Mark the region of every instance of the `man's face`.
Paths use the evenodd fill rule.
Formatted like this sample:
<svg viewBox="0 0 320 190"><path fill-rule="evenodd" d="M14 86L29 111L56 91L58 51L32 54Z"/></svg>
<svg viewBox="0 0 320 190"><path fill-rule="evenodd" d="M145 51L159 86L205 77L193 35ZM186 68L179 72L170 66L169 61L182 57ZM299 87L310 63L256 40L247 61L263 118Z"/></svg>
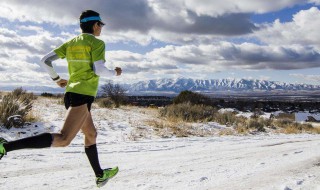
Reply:
<svg viewBox="0 0 320 190"><path fill-rule="evenodd" d="M96 22L93 27L93 34L96 36L100 36L102 28L104 25L102 22Z"/></svg>

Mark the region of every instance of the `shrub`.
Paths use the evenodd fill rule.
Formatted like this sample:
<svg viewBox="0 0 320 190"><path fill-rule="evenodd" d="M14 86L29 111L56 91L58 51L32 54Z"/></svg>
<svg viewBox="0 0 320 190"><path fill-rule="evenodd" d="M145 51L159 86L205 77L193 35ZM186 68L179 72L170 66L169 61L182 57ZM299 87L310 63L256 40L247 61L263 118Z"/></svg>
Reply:
<svg viewBox="0 0 320 190"><path fill-rule="evenodd" d="M210 129L205 129L198 127L194 127L190 124L183 122L177 121L179 122L151 120L146 122L150 125L154 127L154 131L155 131L157 135L161 136L162 138L166 138L174 136L179 137L183 137L196 136L200 137L209 136L214 134L214 131L208 130Z"/></svg>
<svg viewBox="0 0 320 190"><path fill-rule="evenodd" d="M251 118L256 119L257 119L264 113L260 110L262 109L256 108L255 108L253 112L253 116L252 114Z"/></svg>
<svg viewBox="0 0 320 190"><path fill-rule="evenodd" d="M42 92L40 96L47 97L54 97L54 94L45 92L43 94Z"/></svg>
<svg viewBox="0 0 320 190"><path fill-rule="evenodd" d="M314 127L310 124L302 123L298 123L289 119L277 119L279 120L274 120L272 124L277 127L280 128L280 132L288 134L304 133L303 132L319 134L320 132L320 128L316 128Z"/></svg>
<svg viewBox="0 0 320 190"><path fill-rule="evenodd" d="M211 106L200 105L189 103L183 103L170 105L165 107L159 111L161 117L166 117L171 122L204 122L213 121L226 126L233 127L233 129L228 129L221 131L221 134L232 134L236 133L241 134L247 134L253 131L266 132L266 128L272 129L278 131L282 133L301 133L303 132L319 134L320 132L320 128L316 128L309 124L303 124L292 121L292 118L288 117L284 117L284 119L264 119L258 115L262 114L257 111L254 117L248 118L241 116L236 116L237 113L233 112L218 112L215 108ZM177 136L184 136L185 132L189 131L184 125L183 130L184 134L180 130L182 126L174 125L172 126L166 126L161 128L170 128L172 131L176 131ZM154 125L156 126L162 126L160 125ZM155 127L160 128L162 127Z"/></svg>
<svg viewBox="0 0 320 190"><path fill-rule="evenodd" d="M177 137L187 137L192 134L191 129L190 131L190 126L185 124L182 122L161 122L153 120L148 122L150 123L149 124L153 126L159 135L164 138L173 136L173 135Z"/></svg>
<svg viewBox="0 0 320 190"><path fill-rule="evenodd" d="M179 104L175 104L167 106L159 111L162 117L166 117L172 120L179 120L191 122L202 121L211 121L213 117L213 114L217 111L211 106L197 105L193 105L189 103L183 103Z"/></svg>
<svg viewBox="0 0 320 190"><path fill-rule="evenodd" d="M280 113L276 116L275 117L276 119L285 120L294 121L295 119L295 114L289 113Z"/></svg>
<svg viewBox="0 0 320 190"><path fill-rule="evenodd" d="M248 128L251 129L249 128L253 129L251 128L258 130L256 131L264 132L266 131L264 127L267 127L263 121L263 119L249 119L247 125Z"/></svg>
<svg viewBox="0 0 320 190"><path fill-rule="evenodd" d="M236 132L241 133L237 131L239 130L237 130L235 133L235 131L229 128L230 129L226 129L222 130L218 133L220 136L229 135L235 135L236 133Z"/></svg>
<svg viewBox="0 0 320 190"><path fill-rule="evenodd" d="M0 103L0 111L1 115L0 120L1 124L5 126L7 128L15 127L19 127L23 126L25 122L32 118L28 117L27 117L32 108L33 101L35 97L32 93L28 93L24 90L22 88L18 88L7 94L2 97L2 101Z"/></svg>
<svg viewBox="0 0 320 190"><path fill-rule="evenodd" d="M186 103L188 102L192 104L196 104L211 105L211 99L206 96L201 94L186 90L187 91L182 91L178 96L174 98L173 103L176 104Z"/></svg>
<svg viewBox="0 0 320 190"><path fill-rule="evenodd" d="M236 123L238 116L237 118L236 113L232 112L227 112L219 113L221 112L216 112L215 114L214 112L213 121L214 121L220 124L230 126L234 125Z"/></svg>
<svg viewBox="0 0 320 190"><path fill-rule="evenodd" d="M96 99L96 101L99 107L104 108L112 108L116 105L115 104L111 99L112 98L98 98L100 99Z"/></svg>
<svg viewBox="0 0 320 190"><path fill-rule="evenodd" d="M296 123L297 126L297 123L293 121L288 119L276 119L274 120L273 120L272 124L276 127L285 128L289 126L295 125L293 124Z"/></svg>
<svg viewBox="0 0 320 190"><path fill-rule="evenodd" d="M114 102L115 106L116 107L120 107L120 105L122 105L126 104L127 98L125 94L125 92L126 90L118 84L113 84L110 82L101 87L103 95L102 93L103 98L104 97L109 97Z"/></svg>
<svg viewBox="0 0 320 190"><path fill-rule="evenodd" d="M245 126L241 125L237 125L235 128L235 129L238 135L239 134L248 134L249 132L248 128Z"/></svg>

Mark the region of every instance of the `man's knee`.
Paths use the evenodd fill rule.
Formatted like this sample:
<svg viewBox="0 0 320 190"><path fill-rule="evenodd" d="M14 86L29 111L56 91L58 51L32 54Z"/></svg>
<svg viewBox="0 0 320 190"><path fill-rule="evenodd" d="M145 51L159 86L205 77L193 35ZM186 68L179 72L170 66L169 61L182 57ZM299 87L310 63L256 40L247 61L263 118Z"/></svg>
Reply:
<svg viewBox="0 0 320 190"><path fill-rule="evenodd" d="M85 137L89 139L96 139L97 137L97 131L96 130L92 130L92 131L85 133Z"/></svg>
<svg viewBox="0 0 320 190"><path fill-rule="evenodd" d="M89 128L84 128L82 131L83 133L86 137L91 139L92 138L96 138L97 136L97 130L93 127L87 127Z"/></svg>
<svg viewBox="0 0 320 190"><path fill-rule="evenodd" d="M55 141L56 146L61 147L65 147L69 145L70 145L70 144L72 140L71 138L65 135L61 134L60 135L55 137L54 141Z"/></svg>

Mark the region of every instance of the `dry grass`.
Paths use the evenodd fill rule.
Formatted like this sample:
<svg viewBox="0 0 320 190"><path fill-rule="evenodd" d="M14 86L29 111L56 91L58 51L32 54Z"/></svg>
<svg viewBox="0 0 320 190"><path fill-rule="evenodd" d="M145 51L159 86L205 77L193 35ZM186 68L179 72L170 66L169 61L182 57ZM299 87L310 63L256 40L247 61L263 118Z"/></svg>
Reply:
<svg viewBox="0 0 320 190"><path fill-rule="evenodd" d="M223 125L230 126L235 126L233 125L239 121L237 120L241 120L241 118L236 116L237 113L228 111L229 112L222 112L224 113L216 112L215 112L212 118L212 121L214 121Z"/></svg>
<svg viewBox="0 0 320 190"><path fill-rule="evenodd" d="M200 105L192 105L189 103L179 104L171 105L166 107L160 111L160 116L170 122L172 123L166 124L160 124L159 128L168 128L181 136L188 136L191 130L188 129L188 122L204 122L213 121L218 123L233 128L229 130L221 130L219 135L242 134L247 134L255 132L262 132L273 131L277 131L281 133L291 134L296 133L308 133L319 134L320 128L314 127L310 124L304 124L298 123L294 121L294 114L281 114L275 119L266 119L262 118L257 114L255 114L255 117L248 118L235 116L238 113L230 112L225 112L221 113L212 107L208 106ZM185 122L184 127L181 127L180 123Z"/></svg>
<svg viewBox="0 0 320 190"><path fill-rule="evenodd" d="M296 134L301 133L301 130L300 130L293 126L287 126L289 127L282 128L278 131L281 133L288 134Z"/></svg>
<svg viewBox="0 0 320 190"><path fill-rule="evenodd" d="M150 120L146 122L147 125L152 126L157 135L161 137L166 138L174 136L179 137L183 137L196 136L198 137L211 136L215 133L214 132L203 128L194 126L190 123L185 122L181 121L174 121L154 120Z"/></svg>
<svg viewBox="0 0 320 190"><path fill-rule="evenodd" d="M243 126L237 126L236 128L235 126L236 134L240 134L245 135L250 133L250 131L247 127Z"/></svg>
<svg viewBox="0 0 320 190"><path fill-rule="evenodd" d="M284 121L278 120L273 122L276 124L274 125L278 125L278 130L280 133L289 134L307 133L318 134L320 134L320 128L317 127L313 127L311 124L305 123L289 122L287 121L289 120Z"/></svg>
<svg viewBox="0 0 320 190"><path fill-rule="evenodd" d="M288 120L294 121L295 119L295 114L289 113L279 113L276 117L275 115L275 119Z"/></svg>
<svg viewBox="0 0 320 190"><path fill-rule="evenodd" d="M310 131L315 134L320 134L320 128L318 127L312 127L314 128Z"/></svg>
<svg viewBox="0 0 320 190"><path fill-rule="evenodd" d="M211 106L197 105L193 105L189 103L180 103L182 104L178 104L170 105L164 108L159 111L161 117L163 117L167 118L172 121L176 121L177 120L190 122L207 121L211 121L213 117L214 113L218 111Z"/></svg>
<svg viewBox="0 0 320 190"><path fill-rule="evenodd" d="M146 127L137 127L133 129L130 133L128 137L128 139L133 141L137 141L141 139L147 138L149 135L149 129Z"/></svg>
<svg viewBox="0 0 320 190"><path fill-rule="evenodd" d="M191 134L188 129L190 129L190 126L185 124L184 122L163 121L162 121L156 120L151 120L146 122L146 124L153 127L157 135L161 137L166 138L174 136L179 137L186 137L190 135L192 135Z"/></svg>
<svg viewBox="0 0 320 190"><path fill-rule="evenodd" d="M231 129L223 129L225 130L221 130L218 134L219 136L232 135L240 134L241 133L237 133L239 132Z"/></svg>
<svg viewBox="0 0 320 190"><path fill-rule="evenodd" d="M7 128L16 127L21 127L23 126L25 122L34 121L35 117L32 117L31 111L33 102L36 98L35 97L32 93L28 93L21 88L18 88L9 93L4 95L0 103L0 123ZM8 120L9 116L10 117L15 115L18 116L17 119Z"/></svg>
<svg viewBox="0 0 320 190"><path fill-rule="evenodd" d="M113 100L110 99L112 98L98 98L100 99L96 99L95 101L100 108L108 108L110 109L115 107L115 104Z"/></svg>
<svg viewBox="0 0 320 190"><path fill-rule="evenodd" d="M25 117L26 122L36 122L41 121L41 115L40 117L39 113L36 113L31 110Z"/></svg>
<svg viewBox="0 0 320 190"><path fill-rule="evenodd" d="M265 128L263 127L268 127L264 124L264 120L259 118L257 119L248 119L247 122L247 128L251 129L255 129L260 132L265 132Z"/></svg>

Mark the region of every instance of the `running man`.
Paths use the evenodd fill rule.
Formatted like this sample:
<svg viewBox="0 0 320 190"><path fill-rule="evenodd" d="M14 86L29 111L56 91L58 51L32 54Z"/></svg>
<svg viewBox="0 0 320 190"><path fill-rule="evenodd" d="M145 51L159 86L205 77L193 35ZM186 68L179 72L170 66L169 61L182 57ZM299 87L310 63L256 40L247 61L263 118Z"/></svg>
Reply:
<svg viewBox="0 0 320 190"><path fill-rule="evenodd" d="M90 109L98 90L99 75L112 73L118 76L122 73L121 68L116 67L114 72L110 71L104 66L105 60L105 45L103 41L96 38L96 36L100 36L101 30L104 24L101 20L99 13L91 10L86 10L80 16L80 26L82 33L78 36L63 44L48 54L41 60L41 64L46 70L52 79L61 87L66 87L64 100L67 111L66 118L60 133L46 133L31 137L9 142L0 137L0 159L9 152L16 150L30 148L65 147L69 145L79 131L82 130L85 136L84 145L85 143L85 152L94 171L96 178L96 183L98 187L105 185L109 179L115 176L118 171L118 167L110 168L103 170L100 166L96 144L97 133L91 116ZM53 60L62 59L66 58L68 63L69 81L63 79L57 74L52 65Z"/></svg>

